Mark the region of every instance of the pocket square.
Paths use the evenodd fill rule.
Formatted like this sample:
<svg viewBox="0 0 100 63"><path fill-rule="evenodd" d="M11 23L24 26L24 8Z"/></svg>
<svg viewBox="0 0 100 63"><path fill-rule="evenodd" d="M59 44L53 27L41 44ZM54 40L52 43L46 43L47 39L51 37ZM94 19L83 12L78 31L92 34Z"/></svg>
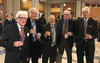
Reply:
<svg viewBox="0 0 100 63"><path fill-rule="evenodd" d="M27 33L27 36L29 36L29 33Z"/></svg>
<svg viewBox="0 0 100 63"><path fill-rule="evenodd" d="M88 26L91 27L93 26Z"/></svg>

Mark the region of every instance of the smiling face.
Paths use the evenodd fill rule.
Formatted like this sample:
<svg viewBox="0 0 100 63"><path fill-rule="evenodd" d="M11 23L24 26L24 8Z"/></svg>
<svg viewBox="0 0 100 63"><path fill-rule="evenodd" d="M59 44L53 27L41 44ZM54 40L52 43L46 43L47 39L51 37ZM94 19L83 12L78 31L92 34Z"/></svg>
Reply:
<svg viewBox="0 0 100 63"><path fill-rule="evenodd" d="M37 18L37 10L33 8L31 8L29 12L30 14L30 18L33 20Z"/></svg>
<svg viewBox="0 0 100 63"><path fill-rule="evenodd" d="M64 12L64 19L69 19L70 17L70 12L66 10Z"/></svg>
<svg viewBox="0 0 100 63"><path fill-rule="evenodd" d="M25 25L27 20L27 16L24 14L23 14L19 15L19 17L17 18L17 22L20 26L24 26Z"/></svg>

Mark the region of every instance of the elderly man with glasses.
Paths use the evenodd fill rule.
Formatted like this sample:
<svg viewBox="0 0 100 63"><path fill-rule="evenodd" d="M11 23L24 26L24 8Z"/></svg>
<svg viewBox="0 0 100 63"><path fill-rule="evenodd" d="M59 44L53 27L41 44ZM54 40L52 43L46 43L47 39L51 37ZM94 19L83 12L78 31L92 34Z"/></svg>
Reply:
<svg viewBox="0 0 100 63"><path fill-rule="evenodd" d="M70 12L67 10L65 10L64 13L64 18L60 19L57 24L58 30L58 37L59 35L58 42L59 40L58 45L58 56L61 56L62 56L64 52L64 48L66 50L67 58L68 62L67 60L67 63L72 63L72 52L73 42L74 28L74 20L73 22L70 18ZM61 63L60 59L63 59L61 58L58 59L59 62L56 63ZM61 55L59 55L59 54L60 54Z"/></svg>
<svg viewBox="0 0 100 63"><path fill-rule="evenodd" d="M28 15L26 11L18 11L16 15L16 22L18 23L12 24L8 25L10 26L5 27L2 34L1 33L0 44L1 46L5 47L6 52L5 59L5 63L26 63L28 61L29 55L29 44L28 40L29 32L28 28L26 27L25 26L27 19Z"/></svg>

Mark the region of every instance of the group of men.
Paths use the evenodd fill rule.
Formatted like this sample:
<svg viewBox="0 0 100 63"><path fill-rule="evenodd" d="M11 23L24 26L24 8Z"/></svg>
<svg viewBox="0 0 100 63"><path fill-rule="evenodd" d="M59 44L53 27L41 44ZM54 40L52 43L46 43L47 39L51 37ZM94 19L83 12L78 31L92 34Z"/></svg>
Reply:
<svg viewBox="0 0 100 63"><path fill-rule="evenodd" d="M29 18L26 11L18 11L16 15L16 23L5 26L3 31L1 35L0 42L0 46L6 47L5 48L6 50L5 63L29 63L30 59L32 60L32 63L38 63L39 58L41 58L41 53L42 55L42 63L48 63L48 59L50 58L50 59L49 63L53 63L56 61L58 62L56 63L61 63L62 56L64 52L64 48L66 50L67 58L67 63L72 63L72 49L75 42L77 57L77 62L80 63L84 63L84 54L86 57L86 63L94 63L95 44L94 40L97 36L97 22L91 18L89 18L90 10L88 7L83 7L82 9L82 13L83 17L74 21L70 19L70 11L66 10L64 11L63 18L59 20L58 20L57 24L55 21L55 17L54 15L50 15L48 19L48 24L42 22L42 20L37 20L37 16L38 12L37 9L33 8L30 8L29 11ZM60 55L60 58L56 58L59 57Z"/></svg>

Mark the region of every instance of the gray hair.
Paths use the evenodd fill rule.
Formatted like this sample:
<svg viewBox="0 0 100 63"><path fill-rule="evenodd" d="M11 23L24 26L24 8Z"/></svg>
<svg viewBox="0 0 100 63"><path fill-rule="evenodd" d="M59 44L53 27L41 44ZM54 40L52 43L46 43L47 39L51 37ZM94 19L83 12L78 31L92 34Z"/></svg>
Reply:
<svg viewBox="0 0 100 63"><path fill-rule="evenodd" d="M86 6L82 8L82 12L85 12L83 11L88 10L89 14L90 12L90 8Z"/></svg>
<svg viewBox="0 0 100 63"><path fill-rule="evenodd" d="M68 12L69 16L70 15L70 11L66 10L63 12Z"/></svg>
<svg viewBox="0 0 100 63"><path fill-rule="evenodd" d="M53 14L49 16L49 20L51 17L51 16L55 17Z"/></svg>
<svg viewBox="0 0 100 63"><path fill-rule="evenodd" d="M38 10L35 8L30 8L29 11L30 14L32 11L36 10L38 14Z"/></svg>

